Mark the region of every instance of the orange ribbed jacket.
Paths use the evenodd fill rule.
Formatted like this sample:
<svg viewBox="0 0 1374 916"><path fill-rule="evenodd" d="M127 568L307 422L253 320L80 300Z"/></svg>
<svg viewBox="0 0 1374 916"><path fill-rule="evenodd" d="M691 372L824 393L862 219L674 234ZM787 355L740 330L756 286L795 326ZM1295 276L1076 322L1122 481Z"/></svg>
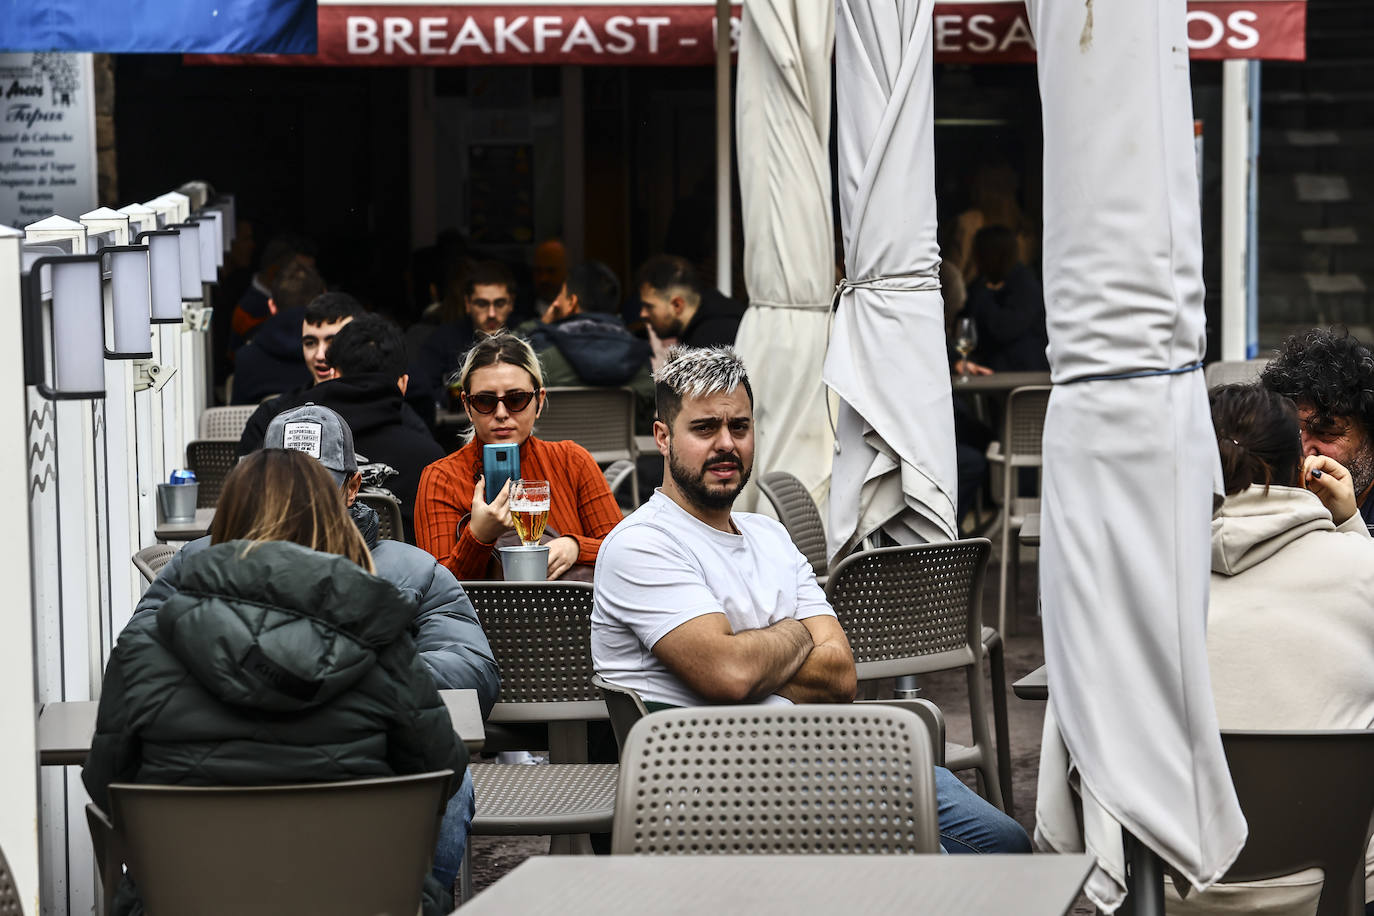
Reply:
<svg viewBox="0 0 1374 916"><path fill-rule="evenodd" d="M530 436L520 447L520 466L522 478L549 481L551 500L549 524L561 536L574 536L580 545L578 564L595 564L602 540L623 517L602 473L588 451L573 441L545 442ZM480 542L465 524L459 532L459 522L471 512L473 489L482 469L480 443L473 441L454 453L424 468L419 483L414 514L417 545L429 552L460 580L486 580L493 545Z"/></svg>

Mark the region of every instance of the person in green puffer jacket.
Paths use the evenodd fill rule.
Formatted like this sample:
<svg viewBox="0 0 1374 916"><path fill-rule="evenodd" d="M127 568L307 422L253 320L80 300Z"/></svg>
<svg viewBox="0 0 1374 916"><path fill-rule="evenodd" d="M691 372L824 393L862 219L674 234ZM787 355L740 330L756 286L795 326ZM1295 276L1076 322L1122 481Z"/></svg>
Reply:
<svg viewBox="0 0 1374 916"><path fill-rule="evenodd" d="M227 477L211 531L211 546L184 560L175 591L154 614L137 615L122 633L106 668L93 744L81 776L94 803L108 811L108 785L113 782L195 785L257 785L348 780L453 769L450 791L458 789L468 755L456 740L448 714L408 632L416 612L414 600L374 574L370 555L327 471L302 452L270 449L246 457ZM425 915L447 913L448 896L430 876L425 887ZM126 876L115 901L117 915L142 913L136 890Z"/></svg>

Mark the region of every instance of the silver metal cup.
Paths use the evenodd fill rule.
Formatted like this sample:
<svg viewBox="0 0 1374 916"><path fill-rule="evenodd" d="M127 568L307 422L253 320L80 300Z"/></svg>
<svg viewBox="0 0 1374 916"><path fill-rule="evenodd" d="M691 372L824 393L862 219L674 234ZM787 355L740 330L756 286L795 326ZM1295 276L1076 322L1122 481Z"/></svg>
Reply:
<svg viewBox="0 0 1374 916"><path fill-rule="evenodd" d="M182 484L161 484L157 485L157 513L160 523L195 522L198 491L198 483Z"/></svg>
<svg viewBox="0 0 1374 916"><path fill-rule="evenodd" d="M549 549L547 545L498 547L504 578L507 581L546 581L548 572Z"/></svg>

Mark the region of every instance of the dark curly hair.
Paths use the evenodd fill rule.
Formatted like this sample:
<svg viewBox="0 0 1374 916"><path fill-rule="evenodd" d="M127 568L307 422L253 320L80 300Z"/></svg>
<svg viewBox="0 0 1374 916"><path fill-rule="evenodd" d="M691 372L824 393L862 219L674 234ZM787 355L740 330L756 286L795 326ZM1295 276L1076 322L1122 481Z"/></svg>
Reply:
<svg viewBox="0 0 1374 916"><path fill-rule="evenodd" d="M1320 417L1350 417L1358 421L1367 433L1374 435L1374 354L1339 325L1328 330L1316 329L1289 337L1262 373L1261 382L1265 387L1296 402L1309 402Z"/></svg>

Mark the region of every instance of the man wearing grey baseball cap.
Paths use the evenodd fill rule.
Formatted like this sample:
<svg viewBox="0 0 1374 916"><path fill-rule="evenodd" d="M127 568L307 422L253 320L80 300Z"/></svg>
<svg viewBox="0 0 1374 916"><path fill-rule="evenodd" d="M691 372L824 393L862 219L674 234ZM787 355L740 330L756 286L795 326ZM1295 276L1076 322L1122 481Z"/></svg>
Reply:
<svg viewBox="0 0 1374 916"><path fill-rule="evenodd" d="M356 499L361 483L351 430L339 415L328 408L310 403L278 414L268 427L264 447L293 449L307 453L320 462L339 484L349 511L371 551L377 575L417 600L417 612L411 629L417 650L440 689L476 689L484 719L499 693L499 669L472 605L454 576L425 551L400 541L378 538L379 522L376 512ZM452 889L460 868L475 802L470 775L465 774L462 786L450 801L441 824L432 873L447 888ZM210 546L209 536L188 543L167 564L136 606L135 615L155 611L175 592L183 557Z"/></svg>

